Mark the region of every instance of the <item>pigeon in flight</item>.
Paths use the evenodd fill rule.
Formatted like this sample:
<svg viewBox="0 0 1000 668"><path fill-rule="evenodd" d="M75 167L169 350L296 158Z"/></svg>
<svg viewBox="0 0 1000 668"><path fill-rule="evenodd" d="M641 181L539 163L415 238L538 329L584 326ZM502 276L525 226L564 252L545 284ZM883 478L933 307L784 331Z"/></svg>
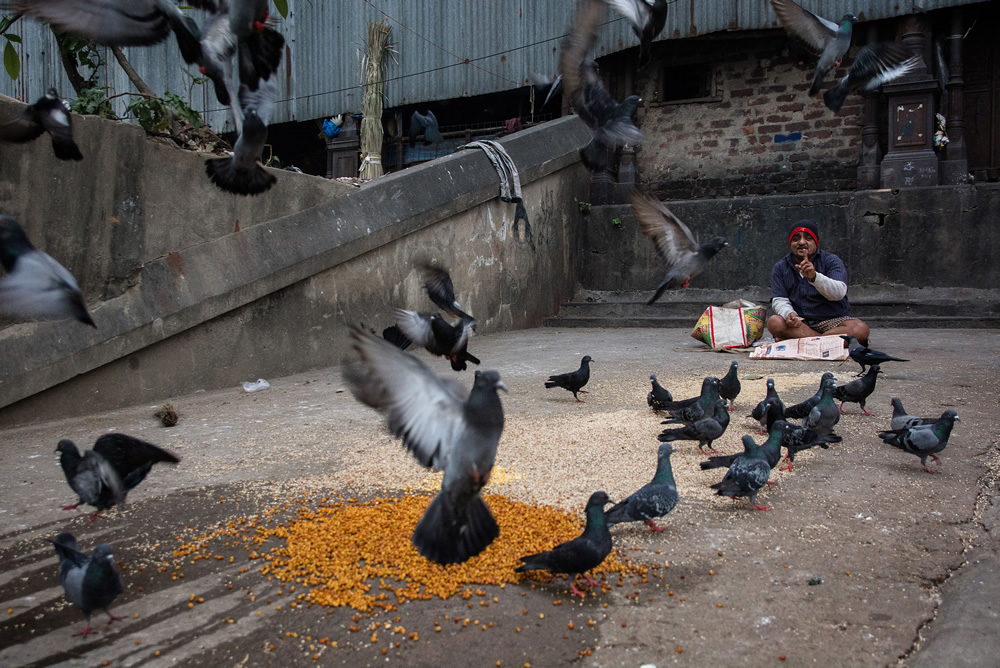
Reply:
<svg viewBox="0 0 1000 668"><path fill-rule="evenodd" d="M656 375L650 374L650 380L652 387L651 391L647 395L647 404L654 410L665 410L665 405L673 402L673 398L670 392L661 386L658 382Z"/></svg>
<svg viewBox="0 0 1000 668"><path fill-rule="evenodd" d="M668 4L667 0L652 0L652 4L642 0L606 0L615 10L629 21L635 34L640 40L638 66L640 70L648 65L651 59L651 42L657 37L664 27L667 19Z"/></svg>
<svg viewBox="0 0 1000 668"><path fill-rule="evenodd" d="M729 370L725 376L720 379L719 393L721 398L729 402L728 411L735 411L734 401L741 391L741 385L738 375L738 361L735 360L731 362Z"/></svg>
<svg viewBox="0 0 1000 668"><path fill-rule="evenodd" d="M766 383L767 391L765 398L759 402L748 416L758 421L761 426L761 434L769 433L771 426L775 420L784 418L784 405L775 389L775 384L773 378L768 378Z"/></svg>
<svg viewBox="0 0 1000 668"><path fill-rule="evenodd" d="M699 440L698 447L703 453L706 446L712 454L718 452L712 447L712 443L723 435L730 421L729 412L726 408L725 400L717 399L714 405L714 410L712 415L695 421L681 428L664 430L657 438L662 442L672 442L678 440Z"/></svg>
<svg viewBox="0 0 1000 668"><path fill-rule="evenodd" d="M862 93L872 92L882 85L905 75L920 65L922 60L919 56L913 55L902 47L894 44L876 43L864 46L855 58L847 75L834 87L824 92L823 98L826 106L833 112L839 111L850 92L858 89Z"/></svg>
<svg viewBox="0 0 1000 668"><path fill-rule="evenodd" d="M643 135L631 121L642 99L635 95L630 95L622 103L617 103L608 92L598 72L597 64L589 56L596 42L598 25L605 19L606 9L604 0L579 0L570 31L562 43L560 48L559 71L562 78L564 95L577 114L594 132L594 139L580 151L581 158L588 170L595 173L603 172L607 167L607 150L626 144L637 145L642 143Z"/></svg>
<svg viewBox="0 0 1000 668"><path fill-rule="evenodd" d="M63 506L64 511L74 509L83 504L94 506L98 510L90 516L92 520L103 510L124 503L127 493L145 479L155 462L174 463L181 461L175 455L145 441L121 433L108 433L98 438L92 449L81 454L73 441L65 439L59 441L56 450L60 455L60 464L69 485L80 497L76 504Z"/></svg>
<svg viewBox="0 0 1000 668"><path fill-rule="evenodd" d="M542 105L538 108L538 112L543 110L554 96L560 94L562 90L562 76L558 74L553 77L536 73L531 73L527 78L527 83L534 88L535 94L535 99L544 92L546 94Z"/></svg>
<svg viewBox="0 0 1000 668"><path fill-rule="evenodd" d="M233 82L232 61L238 50L238 38L230 27L229 0L219 0L213 3L205 3L202 8L208 10L211 14L200 36L201 54L199 61L199 71L212 81L217 100L224 106L231 106L234 95L232 88ZM233 114L237 134L242 133L242 115L236 107Z"/></svg>
<svg viewBox="0 0 1000 668"><path fill-rule="evenodd" d="M865 415L872 415L865 410L866 399L874 392L878 374L882 372L877 364L869 367L867 374L861 378L852 381L843 385L835 387L832 394L833 398L840 401L840 411L843 415L843 404L847 402L859 403L862 411Z"/></svg>
<svg viewBox="0 0 1000 668"><path fill-rule="evenodd" d="M429 560L442 565L464 562L483 551L500 534L496 522L480 495L481 488L487 483L494 463L497 445L504 427L504 413L497 391L507 389L496 371L476 371L472 391L456 381L439 377L415 357L357 327L351 327L350 334L353 350L358 355L355 361L345 362L344 377L355 397L363 403L385 414L388 428L423 466L444 472L442 486L415 528L412 541L419 553Z"/></svg>
<svg viewBox="0 0 1000 668"><path fill-rule="evenodd" d="M448 314L461 319L470 321L475 330L475 319L464 311L457 300L452 280L448 271L442 267L433 265L429 261L423 260L417 263L423 274L424 280L424 286L432 302Z"/></svg>
<svg viewBox="0 0 1000 668"><path fill-rule="evenodd" d="M545 388L550 389L556 387L560 387L572 392L577 402L584 403L577 397L578 393L588 393L587 391L580 389L588 383L590 376L590 364L593 360L588 354L582 358L580 368L573 372L555 375L550 376L544 384Z"/></svg>
<svg viewBox="0 0 1000 668"><path fill-rule="evenodd" d="M69 271L46 253L35 248L18 222L11 217L0 215L0 264L6 273L0 280L0 313L19 319L59 320L72 318L93 327L97 327L86 307L79 286Z"/></svg>
<svg viewBox="0 0 1000 668"><path fill-rule="evenodd" d="M855 337L851 336L841 335L841 338L845 340L848 344L849 356L861 366L861 370L858 376L864 376L866 365L880 365L887 361L897 361L906 362L907 360L894 357L880 351L870 349L869 347L860 343Z"/></svg>
<svg viewBox="0 0 1000 668"><path fill-rule="evenodd" d="M114 599L124 591L123 581L115 567L115 562L110 545L104 544L98 545L91 556L80 552L75 537L69 533L61 533L54 539L48 539L54 546L59 558L59 579L68 600L83 611L86 616L85 628L73 636L86 636L96 632L90 628L90 616L95 609L103 609L109 617L109 624L124 618L111 614L109 608Z"/></svg>
<svg viewBox="0 0 1000 668"><path fill-rule="evenodd" d="M269 81L278 68L284 47L284 38L269 25L269 15L268 0L229 0L229 13L230 30L238 40L237 52L239 73L241 85L248 85L251 91L256 90L257 86L265 81ZM215 0L200 0L207 5L211 5Z"/></svg>
<svg viewBox="0 0 1000 668"><path fill-rule="evenodd" d="M475 320L463 320L457 325L453 326L437 313L420 313L397 308L394 312L398 326L406 337L432 354L447 358L455 371L464 371L467 367L467 361L479 365L481 360L467 352L468 340L475 327Z"/></svg>
<svg viewBox="0 0 1000 668"><path fill-rule="evenodd" d="M688 227L681 221L659 200L635 188L629 194L631 205L642 232L653 244L657 254L664 262L668 272L647 304L652 304L668 289L689 287L690 281L705 270L707 264L720 250L728 245L724 237L716 236L707 243L699 245Z"/></svg>
<svg viewBox="0 0 1000 668"><path fill-rule="evenodd" d="M582 574L591 586L600 584L587 575L588 571L600 565L605 559L612 549L612 540L607 519L603 507L611 501L605 492L599 490L591 495L586 505L586 525L582 534L574 539L560 544L548 551L526 556L519 558L523 563L515 569L516 573L534 570L546 570L552 573L564 573L571 576L570 587L572 594L584 597L585 593L576 588L575 583L577 576Z"/></svg>
<svg viewBox="0 0 1000 668"><path fill-rule="evenodd" d="M656 524L655 518L662 517L674 509L679 500L670 460L673 449L668 443L662 443L658 449L656 472L652 480L622 501L615 505L606 512L606 520L609 525L620 523L642 521L653 531L658 532L666 528Z"/></svg>
<svg viewBox="0 0 1000 668"><path fill-rule="evenodd" d="M937 418L923 418L914 416L907 414L899 398L891 398L891 404L893 411L891 421L891 430L896 431L919 425L932 425L937 422Z"/></svg>
<svg viewBox="0 0 1000 668"><path fill-rule="evenodd" d="M277 95L276 76L266 81L260 81L255 91L245 84L240 85L239 102L243 120L242 129L231 157L206 159L206 172L213 183L221 189L234 194L249 196L257 195L270 189L277 179L258 162L267 140L269 121Z"/></svg>
<svg viewBox="0 0 1000 668"><path fill-rule="evenodd" d="M820 386L815 395L804 401L785 408L784 413L785 418L801 419L806 417L812 409L820 400L822 396L822 390L824 381L835 376L830 372L824 372L820 381Z"/></svg>
<svg viewBox="0 0 1000 668"><path fill-rule="evenodd" d="M940 461L936 454L942 452L947 445L955 421L961 421L955 410L947 410L942 415L933 425L918 425L894 431L881 432L877 435L886 443L914 455L918 456L926 472L931 473L938 473L939 471L928 468L926 461L929 457L939 464Z"/></svg>
<svg viewBox="0 0 1000 668"><path fill-rule="evenodd" d="M411 148L415 146L417 137L423 134L423 141L424 145L436 144L442 142L444 139L440 132L438 121L432 110L428 109L427 114L422 114L418 111L414 110L411 116L409 127L409 135Z"/></svg>
<svg viewBox="0 0 1000 668"><path fill-rule="evenodd" d="M815 97L822 84L824 76L830 69L839 67L844 56L850 48L853 25L858 19L853 14L844 14L839 24L816 15L801 7L792 0L771 0L773 8L786 32L792 37L797 39L820 57L808 94Z"/></svg>
<svg viewBox="0 0 1000 668"><path fill-rule="evenodd" d="M732 461L724 478L710 487L717 490L717 495L734 498L741 497L749 497L749 501L755 510L769 510L769 507L758 505L757 500L758 491L763 488L768 481L770 475L771 467L762 448L756 444L751 436L746 435L741 438L745 450Z"/></svg>
<svg viewBox="0 0 1000 668"><path fill-rule="evenodd" d="M71 116L69 110L54 88L50 88L45 95L33 104L25 107L11 120L0 124L0 141L15 143L25 143L36 139L46 132L50 135L55 156L61 160L82 160L83 156L73 139Z"/></svg>

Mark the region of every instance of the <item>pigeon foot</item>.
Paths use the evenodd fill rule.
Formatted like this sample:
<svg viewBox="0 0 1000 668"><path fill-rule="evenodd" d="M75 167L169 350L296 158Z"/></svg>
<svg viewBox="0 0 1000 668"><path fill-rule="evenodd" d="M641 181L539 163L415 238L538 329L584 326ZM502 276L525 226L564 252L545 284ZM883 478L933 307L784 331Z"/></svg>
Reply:
<svg viewBox="0 0 1000 668"><path fill-rule="evenodd" d="M768 485L774 485L778 484L777 481L770 481L770 480L765 483Z"/></svg>
<svg viewBox="0 0 1000 668"><path fill-rule="evenodd" d="M652 519L646 519L645 523L652 531L656 532L660 532L664 531L667 527L660 526L655 523Z"/></svg>
<svg viewBox="0 0 1000 668"><path fill-rule="evenodd" d="M578 589L575 585L575 581L571 581L570 586L571 591L571 595L578 595L582 597L586 597L586 593Z"/></svg>
<svg viewBox="0 0 1000 668"><path fill-rule="evenodd" d="M926 466L924 466L924 471L930 474L936 474L940 473L940 471L932 469Z"/></svg>
<svg viewBox="0 0 1000 668"><path fill-rule="evenodd" d="M844 415L843 408L843 402L841 402L840 407L839 405L841 415Z"/></svg>
<svg viewBox="0 0 1000 668"><path fill-rule="evenodd" d="M87 520L91 523L95 521L102 511L101 510L97 510L89 515Z"/></svg>
<svg viewBox="0 0 1000 668"><path fill-rule="evenodd" d="M789 471L793 470L793 462L789 461L787 465L779 468L780 471Z"/></svg>
<svg viewBox="0 0 1000 668"><path fill-rule="evenodd" d="M587 573L583 573L582 575L590 586L600 586L600 582L597 581L591 578Z"/></svg>
<svg viewBox="0 0 1000 668"><path fill-rule="evenodd" d="M115 621L125 620L125 617L112 614L111 612L106 610L105 612L107 613L109 619L108 623L109 625Z"/></svg>
<svg viewBox="0 0 1000 668"><path fill-rule="evenodd" d="M83 637L97 633L90 628L90 627L88 622L83 630L77 633L73 634L73 637Z"/></svg>
<svg viewBox="0 0 1000 668"><path fill-rule="evenodd" d="M735 406L731 406L727 408L727 411L734 412L736 411Z"/></svg>
<svg viewBox="0 0 1000 668"><path fill-rule="evenodd" d="M867 416L871 416L873 415L868 412L862 407L862 413Z"/></svg>
<svg viewBox="0 0 1000 668"><path fill-rule="evenodd" d="M754 504L752 508L756 511L769 511L771 507L763 506L762 506L758 504Z"/></svg>
<svg viewBox="0 0 1000 668"><path fill-rule="evenodd" d="M931 457L935 463L941 463L941 461L939 457L935 455L931 455Z"/></svg>
<svg viewBox="0 0 1000 668"><path fill-rule="evenodd" d="M78 508L81 503L77 502L79 503L69 505L65 505L60 508L63 510L74 510Z"/></svg>

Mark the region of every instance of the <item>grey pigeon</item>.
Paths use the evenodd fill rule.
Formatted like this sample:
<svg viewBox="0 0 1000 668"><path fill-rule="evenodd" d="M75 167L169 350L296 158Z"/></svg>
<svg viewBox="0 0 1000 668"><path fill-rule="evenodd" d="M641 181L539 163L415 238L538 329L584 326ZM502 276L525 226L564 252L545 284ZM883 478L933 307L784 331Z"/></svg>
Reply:
<svg viewBox="0 0 1000 668"><path fill-rule="evenodd" d="M852 35L852 25L859 19L851 14L844 14L839 24L809 12L791 0L771 0L775 11L782 25L788 34L804 43L811 50L820 56L809 92L810 97L816 95L822 84L824 76L830 69L838 67L850 47Z"/></svg>
<svg viewBox="0 0 1000 668"><path fill-rule="evenodd" d="M75 537L69 533L61 533L54 539L48 539L54 546L60 560L59 579L68 600L83 611L86 617L85 628L73 636L85 636L95 633L90 627L90 616L95 609L103 609L107 614L110 622L123 619L110 613L109 608L114 599L124 591L123 583L116 569L111 547L106 544L97 545L91 557L80 552Z"/></svg>
<svg viewBox="0 0 1000 668"><path fill-rule="evenodd" d="M893 411L891 421L891 430L896 431L919 425L932 425L937 422L937 418L923 418L907 414L899 398L891 398L891 404Z"/></svg>
<svg viewBox="0 0 1000 668"><path fill-rule="evenodd" d="M640 40L638 66L641 70L651 61L651 42L659 35L666 23L668 7L668 0L652 0L651 4L643 0L607 0L609 4L620 14L627 19L632 26L633 31Z"/></svg>
<svg viewBox="0 0 1000 668"><path fill-rule="evenodd" d="M284 48L284 38L269 25L269 15L268 0L228 0L229 30L237 39L237 53L240 82L254 91L261 82L268 81L278 68ZM194 0L193 4L212 11L219 11L218 0Z"/></svg>
<svg viewBox="0 0 1000 668"><path fill-rule="evenodd" d="M475 319L464 311L457 300L452 280L448 271L442 267L436 266L425 260L421 260L417 264L423 274L425 288L431 301L445 312L464 321L470 321L473 331L475 328Z"/></svg>
<svg viewBox="0 0 1000 668"><path fill-rule="evenodd" d="M212 81L217 100L225 106L231 106L234 95L232 90L233 80L232 60L238 49L238 38L231 28L228 0L220 0L204 8L212 12L200 36L201 52L198 70ZM237 106L233 114L237 134L242 133L242 115Z"/></svg>
<svg viewBox="0 0 1000 668"><path fill-rule="evenodd" d="M938 473L939 471L928 468L926 461L928 457L940 463L937 453L942 452L947 445L955 421L961 421L955 410L946 410L934 425L919 425L895 431L880 432L878 436L886 443L919 457L925 471L929 473Z"/></svg>
<svg viewBox="0 0 1000 668"><path fill-rule="evenodd" d="M646 304L653 304L665 290L689 287L690 280L704 271L709 261L723 248L728 245L723 237L718 236L703 244L698 243L687 226L681 221L660 201L634 187L629 194L631 205L642 232L653 243L655 251L664 263L667 273Z"/></svg>
<svg viewBox="0 0 1000 668"><path fill-rule="evenodd" d="M474 320L464 320L453 326L437 313L415 312L396 308L394 312L398 326L406 337L432 354L443 356L449 360L453 369L457 371L466 370L468 361L479 365L481 360L467 352L468 340L475 326Z"/></svg>
<svg viewBox="0 0 1000 668"><path fill-rule="evenodd" d="M79 286L69 271L50 256L33 245L18 222L11 217L0 215L0 264L6 273L0 280L0 313L17 319L38 320L74 319L91 326L96 326L86 307Z"/></svg>
<svg viewBox="0 0 1000 668"><path fill-rule="evenodd" d="M878 375L881 371L879 365L872 365L865 376L834 388L832 394L832 398L840 401L840 411L843 415L843 403L848 402L859 403L863 414L870 416L871 414L866 411L865 407L865 403L868 397L874 392Z"/></svg>
<svg viewBox="0 0 1000 668"><path fill-rule="evenodd" d="M411 116L409 127L410 146L414 147L418 136L422 135L424 145L440 143L444 140L440 132L438 121L432 110L428 109L427 114L422 114L418 111L414 110Z"/></svg>
<svg viewBox="0 0 1000 668"><path fill-rule="evenodd" d="M840 110L849 93L855 90L865 93L874 91L882 85L903 76L920 65L923 60L902 47L894 44L877 43L864 46L855 58L847 75L834 87L824 92L823 98L826 106L832 111L836 112Z"/></svg>
<svg viewBox="0 0 1000 668"><path fill-rule="evenodd" d="M820 381L820 386L815 395L804 401L785 408L784 413L785 418L801 419L807 416L814 406L819 402L822 395L822 389L824 381L829 378L835 378L831 372L824 372Z"/></svg>
<svg viewBox="0 0 1000 668"><path fill-rule="evenodd" d="M671 393L660 385L655 374L650 374L650 380L652 387L651 391L647 395L647 402L649 406L655 410L665 410L665 406L673 401Z"/></svg>
<svg viewBox="0 0 1000 668"><path fill-rule="evenodd" d="M497 445L504 427L504 414L497 390L507 390L496 371L477 371L471 391L456 381L439 377L415 357L357 327L351 327L350 336L356 360L345 362L344 376L355 398L386 415L388 428L423 466L444 472L442 486L415 528L412 541L419 553L430 561L441 564L461 563L483 551L500 534L496 522L480 495L480 490L488 481L495 459Z"/></svg>
<svg viewBox="0 0 1000 668"><path fill-rule="evenodd" d="M733 459L724 478L710 487L717 490L717 495L735 498L740 497L749 497L749 501L755 510L769 510L769 507L762 506L757 503L757 497L759 490L763 488L768 481L771 469L766 456L761 447L756 444L751 436L746 435L741 438L744 446L744 452Z"/></svg>
<svg viewBox="0 0 1000 668"><path fill-rule="evenodd" d="M818 446L827 450L830 444L842 443L842 437L832 433L820 434L803 426L795 425L783 420L775 421L775 427L781 425L782 433L781 445L786 448L787 453L786 458L788 463L779 470L793 470L795 456L798 452Z"/></svg>
<svg viewBox="0 0 1000 668"><path fill-rule="evenodd" d="M772 426L766 441L759 446L772 471L781 459L781 447L784 443L785 432L790 427L789 423L783 420L776 420ZM712 456L700 463L701 470L708 470L716 468L729 468L737 458L742 457L744 453ZM771 480L766 484L776 484Z"/></svg>
<svg viewBox="0 0 1000 668"><path fill-rule="evenodd" d="M171 453L143 440L119 433L107 433L98 438L92 449L81 454L73 441L65 439L59 441L56 450L60 455L60 465L69 484L79 497L77 504L63 506L64 511L74 509L83 504L94 506L98 510L91 516L92 520L101 511L123 503L128 492L144 480L155 463L178 463L180 459Z"/></svg>
<svg viewBox="0 0 1000 668"><path fill-rule="evenodd" d="M735 360L731 362L729 370L725 376L720 379L719 393L721 397L729 402L728 410L735 411L734 401L741 391L741 385L738 375L738 361Z"/></svg>
<svg viewBox="0 0 1000 668"><path fill-rule="evenodd" d="M836 385L835 379L831 377L825 380L822 385L820 399L802 421L802 426L821 435L831 434L839 420L841 413L834 403L833 398L833 391Z"/></svg>
<svg viewBox="0 0 1000 668"><path fill-rule="evenodd" d="M730 421L729 413L726 409L725 401L718 399L715 401L713 414L693 422L681 428L664 430L657 438L662 442L671 442L679 440L699 440L698 447L703 453L706 445L711 453L717 452L712 446L713 441L721 437L724 433Z"/></svg>
<svg viewBox="0 0 1000 668"><path fill-rule="evenodd" d="M611 502L607 494L600 490L590 496L585 508L586 525L582 534L574 539L560 544L548 551L526 556L519 558L523 563L515 569L516 573L534 570L546 570L552 573L564 573L571 576L570 585L572 594L582 596L586 594L575 587L576 576L582 574L591 586L600 584L587 575L588 571L600 565L605 559L612 549L612 541L603 507Z"/></svg>
<svg viewBox="0 0 1000 668"><path fill-rule="evenodd" d="M862 344L853 336L840 335L848 343L849 356L861 366L861 370L858 376L864 376L866 365L880 365L887 361L898 361L905 362L909 360L894 357L880 351L870 349L868 346Z"/></svg>
<svg viewBox="0 0 1000 668"><path fill-rule="evenodd" d="M597 64L589 56L596 42L598 26L605 20L606 8L604 0L578 0L577 8L570 31L564 39L560 48L559 71L562 76L564 95L577 114L594 132L593 140L579 152L587 169L597 174L607 169L607 154L610 149L627 144L635 146L642 143L644 137L631 121L642 99L632 94L619 104L609 94L597 69Z"/></svg>
<svg viewBox="0 0 1000 668"><path fill-rule="evenodd" d="M550 376L544 384L545 388L550 389L555 387L559 387L572 392L576 401L582 403L578 397L578 393L589 393L581 389L589 382L590 374L590 364L593 360L588 354L582 358L580 368L573 372L554 375Z"/></svg>
<svg viewBox="0 0 1000 668"><path fill-rule="evenodd" d="M642 521L653 531L662 532L665 528L656 524L655 518L662 517L674 509L679 500L670 460L673 449L668 443L663 443L658 448L656 472L652 480L607 511L606 518L609 525L620 523Z"/></svg>
<svg viewBox="0 0 1000 668"><path fill-rule="evenodd" d="M50 88L45 95L32 105L28 105L17 113L14 118L6 122L0 123L0 141L14 143L23 143L35 140L47 131L50 135L54 154L59 160L82 160L83 157L73 138L71 116L69 110L54 88Z"/></svg>
<svg viewBox="0 0 1000 668"><path fill-rule="evenodd" d="M277 96L276 76L267 81L260 81L255 91L245 84L240 85L239 102L243 120L241 132L234 148L232 157L206 159L206 172L212 182L222 190L239 195L252 196L265 192L278 180L258 162L267 140L269 119Z"/></svg>
<svg viewBox="0 0 1000 668"><path fill-rule="evenodd" d="M768 378L766 384L767 390L765 398L759 402L748 416L758 421L761 426L761 434L769 433L771 426L775 420L784 418L784 405L775 389L775 384L773 378Z"/></svg>

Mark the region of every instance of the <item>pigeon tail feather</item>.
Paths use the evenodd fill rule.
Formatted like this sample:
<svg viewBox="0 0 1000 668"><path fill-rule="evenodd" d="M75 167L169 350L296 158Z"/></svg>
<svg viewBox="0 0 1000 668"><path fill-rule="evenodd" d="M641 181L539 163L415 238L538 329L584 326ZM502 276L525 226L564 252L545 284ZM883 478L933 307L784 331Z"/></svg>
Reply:
<svg viewBox="0 0 1000 668"><path fill-rule="evenodd" d="M415 528L412 542L420 554L429 560L442 565L461 563L478 554L488 547L499 534L499 528L489 509L480 496L473 496L462 510L465 515L459 516L460 509L446 490L442 490L434 498Z"/></svg>

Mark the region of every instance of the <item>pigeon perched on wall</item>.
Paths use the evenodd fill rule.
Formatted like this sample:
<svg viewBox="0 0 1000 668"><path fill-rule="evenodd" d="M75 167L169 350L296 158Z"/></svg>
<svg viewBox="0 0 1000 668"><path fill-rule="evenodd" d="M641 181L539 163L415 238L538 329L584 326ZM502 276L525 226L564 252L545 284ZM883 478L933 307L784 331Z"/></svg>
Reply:
<svg viewBox="0 0 1000 668"><path fill-rule="evenodd" d="M729 402L728 411L735 411L734 401L741 391L741 385L738 375L738 361L735 360L731 362L729 370L725 376L720 379L719 393L721 398Z"/></svg>
<svg viewBox="0 0 1000 668"><path fill-rule="evenodd" d="M95 633L90 627L90 616L95 609L102 609L108 614L109 624L124 618L111 614L109 608L114 599L124 591L122 579L116 569L111 547L106 544L98 545L91 556L80 552L75 537L69 533L61 533L54 539L48 539L54 546L59 558L59 579L68 600L83 611L86 617L85 628L73 636L85 636Z"/></svg>
<svg viewBox="0 0 1000 668"><path fill-rule="evenodd" d="M575 582L578 575L582 574L591 586L600 585L586 573L601 564L612 549L612 540L603 508L610 500L605 492L599 490L591 495L586 505L586 525L582 534L574 539L560 544L548 551L519 558L523 563L515 569L516 573L534 570L546 570L552 573L564 573L570 576L570 588L573 595L585 596L585 593L576 588Z"/></svg>
<svg viewBox="0 0 1000 668"><path fill-rule="evenodd" d="M635 34L640 40L638 64L639 69L646 67L651 59L651 43L659 35L666 23L668 8L668 0L652 0L651 4L643 0L607 0L608 4L629 21Z"/></svg>
<svg viewBox="0 0 1000 668"><path fill-rule="evenodd" d="M425 260L421 260L417 264L423 274L424 286L432 302L447 313L464 321L470 321L473 329L475 329L475 319L464 311L457 300L452 280L448 271L442 267L436 266Z"/></svg>
<svg viewBox="0 0 1000 668"><path fill-rule="evenodd" d="M410 146L414 147L418 136L423 135L423 141L424 145L436 144L445 140L440 132L438 121L432 110L428 109L427 114L422 114L418 111L414 110L411 116L409 127Z"/></svg>
<svg viewBox="0 0 1000 668"><path fill-rule="evenodd" d="M0 124L0 141L12 143L26 143L36 139L46 132L50 134L54 155L61 160L82 160L83 156L73 139L71 115L69 110L54 88L50 88L45 95L36 102L23 108L10 120Z"/></svg>
<svg viewBox="0 0 1000 668"><path fill-rule="evenodd" d="M98 438L92 449L81 454L73 441L65 439L59 441L56 450L60 455L60 465L70 486L80 497L76 504L63 506L64 511L74 509L83 503L97 508L92 519L101 511L123 503L128 492L144 480L155 463L179 463L178 457L148 442L120 433L107 433Z"/></svg>
<svg viewBox="0 0 1000 668"><path fill-rule="evenodd" d="M835 387L832 394L833 398L840 401L840 411L843 415L843 404L847 402L859 403L863 414L870 416L865 407L865 403L868 397L874 392L878 375L881 371L879 365L872 365L865 376L843 385Z"/></svg>
<svg viewBox="0 0 1000 668"><path fill-rule="evenodd" d="M265 192L278 180L258 162L267 140L269 121L277 95L276 76L267 81L260 81L255 91L245 84L240 85L239 102L243 117L242 130L236 143L231 158L213 158L206 160L206 172L213 183L221 189L234 194L252 196Z"/></svg>
<svg viewBox="0 0 1000 668"><path fill-rule="evenodd" d="M938 418L923 418L907 414L899 398L891 398L891 405L893 410L890 430L895 431L900 430L915 426L924 425L932 425L936 423Z"/></svg>
<svg viewBox="0 0 1000 668"><path fill-rule="evenodd" d="M593 140L580 151L581 158L588 170L595 173L604 172L607 167L607 154L609 150L627 144L634 146L642 143L643 135L631 121L642 99L632 94L619 104L608 92L598 71L597 64L589 56L596 42L598 26L605 20L606 8L604 0L578 0L577 7L570 30L560 46L559 72L562 77L564 95L577 114L594 132Z"/></svg>
<svg viewBox="0 0 1000 668"><path fill-rule="evenodd" d="M850 92L857 90L863 94L874 91L884 84L892 81L905 75L919 66L923 60L897 44L875 43L864 46L855 58L847 75L832 88L824 92L823 98L826 106L833 112L839 111Z"/></svg>
<svg viewBox="0 0 1000 668"><path fill-rule="evenodd" d="M456 325L451 325L438 313L420 313L397 308L394 312L398 326L404 335L416 344L423 347L432 354L443 356L451 363L453 370L462 371L467 368L467 361L479 365L481 360L467 352L468 340L475 326L475 320L462 320Z"/></svg>
<svg viewBox="0 0 1000 668"><path fill-rule="evenodd" d="M729 413L726 409L725 401L717 399L714 404L714 409L711 415L697 420L681 428L664 430L657 438L662 442L673 442L679 440L697 440L699 449L703 452L707 446L710 452L718 452L712 447L712 443L723 435L730 421Z"/></svg>
<svg viewBox="0 0 1000 668"><path fill-rule="evenodd" d="M931 473L940 472L928 467L926 461L928 457L940 464L937 454L942 452L947 445L955 421L961 421L955 410L947 410L942 415L933 425L918 425L894 431L880 432L878 435L884 442L911 454L918 456L926 472Z"/></svg>
<svg viewBox="0 0 1000 668"><path fill-rule="evenodd" d="M830 69L839 67L844 56L850 48L853 24L859 19L851 14L844 14L839 24L816 15L801 7L792 0L772 0L772 5L785 31L819 56L819 60L808 95L813 96L819 91L825 75Z"/></svg>
<svg viewBox="0 0 1000 668"><path fill-rule="evenodd" d="M776 420L772 426L767 439L760 447L770 468L774 469L781 459L781 449L786 429L791 425L783 420ZM716 468L729 468L736 459L740 457L745 453L736 453L738 454L712 456L699 464L702 471ZM767 484L774 484L770 480Z"/></svg>
<svg viewBox="0 0 1000 668"><path fill-rule="evenodd" d="M775 420L784 418L784 405L775 388L775 384L773 378L768 378L766 384L767 390L765 398L759 402L748 416L758 421L761 426L761 434L769 433L771 426Z"/></svg>
<svg viewBox="0 0 1000 668"><path fill-rule="evenodd" d="M497 391L506 389L497 371L476 371L472 391L456 381L439 377L415 357L357 327L351 327L350 334L352 348L358 358L345 362L344 376L355 398L386 415L388 428L423 466L444 472L442 486L415 528L412 542L422 556L438 564L461 563L483 551L500 534L496 522L480 495L480 490L488 481L495 459L497 445L504 427L504 413Z"/></svg>
<svg viewBox="0 0 1000 668"><path fill-rule="evenodd" d="M663 443L658 448L656 472L651 481L608 510L606 514L607 524L612 525L619 523L643 521L652 531L661 532L666 528L656 525L655 518L662 517L674 509L679 500L670 460L673 449L668 443Z"/></svg>
<svg viewBox="0 0 1000 668"><path fill-rule="evenodd" d="M588 354L582 358L580 368L573 372L555 375L550 376L544 384L545 388L550 389L555 387L559 387L572 392L576 401L582 403L578 397L578 393L589 393L581 389L589 382L590 374L590 364L593 360Z"/></svg>
<svg viewBox="0 0 1000 668"><path fill-rule="evenodd" d="M824 381L835 376L830 372L824 372L820 381L820 386L815 395L804 401L785 408L784 413L785 418L801 419L807 416L812 409L820 400L822 396L822 390Z"/></svg>
<svg viewBox="0 0 1000 668"><path fill-rule="evenodd" d="M850 357L861 366L861 370L858 376L864 376L866 365L880 365L888 361L898 361L905 362L909 360L894 357L880 351L870 349L869 347L860 343L854 336L840 335L847 342Z"/></svg>
<svg viewBox="0 0 1000 668"><path fill-rule="evenodd" d="M768 481L771 469L764 451L756 444L751 436L746 435L741 438L744 446L744 452L733 459L724 478L710 487L717 490L717 495L735 498L740 497L749 497L749 501L755 510L769 510L769 507L762 506L757 503L757 497L759 490L763 488Z"/></svg>
<svg viewBox="0 0 1000 668"><path fill-rule="evenodd" d="M11 217L0 215L0 264L6 273L0 280L0 314L22 320L51 320L74 319L91 326L96 326L86 307L79 286L69 271L46 253L35 248L18 222Z"/></svg>
<svg viewBox="0 0 1000 668"><path fill-rule="evenodd" d="M659 384L656 375L650 374L650 380L652 387L651 391L647 395L647 404L655 411L665 410L666 405L674 401L670 392Z"/></svg>
<svg viewBox="0 0 1000 668"><path fill-rule="evenodd" d="M658 199L635 188L628 193L631 205L642 232L653 244L657 254L664 262L667 273L646 304L653 304L665 290L689 287L690 281L705 270L708 262L723 248L728 245L723 237L716 236L707 243L699 245L688 227L681 221Z"/></svg>

